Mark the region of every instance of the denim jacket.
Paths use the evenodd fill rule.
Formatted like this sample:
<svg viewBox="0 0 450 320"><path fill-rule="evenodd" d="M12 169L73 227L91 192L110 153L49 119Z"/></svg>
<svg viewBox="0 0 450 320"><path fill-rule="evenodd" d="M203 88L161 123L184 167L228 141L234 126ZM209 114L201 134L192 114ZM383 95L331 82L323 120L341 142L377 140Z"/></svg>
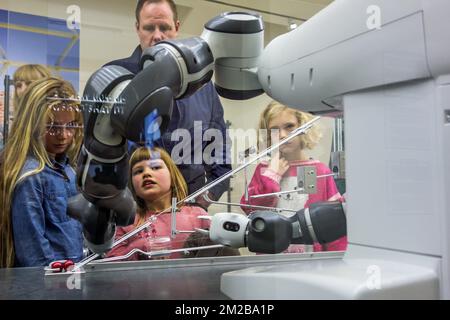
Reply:
<svg viewBox="0 0 450 320"><path fill-rule="evenodd" d="M82 224L66 215L68 198L77 194L75 179L75 173L68 163L67 159L63 158L54 163L57 169L46 166L40 173L27 176L18 182L14 192L11 210L14 241L16 259L15 265L19 267L44 266L55 260L68 259L76 262L82 259L83 251ZM28 157L19 176L20 177L38 167L38 160Z"/></svg>

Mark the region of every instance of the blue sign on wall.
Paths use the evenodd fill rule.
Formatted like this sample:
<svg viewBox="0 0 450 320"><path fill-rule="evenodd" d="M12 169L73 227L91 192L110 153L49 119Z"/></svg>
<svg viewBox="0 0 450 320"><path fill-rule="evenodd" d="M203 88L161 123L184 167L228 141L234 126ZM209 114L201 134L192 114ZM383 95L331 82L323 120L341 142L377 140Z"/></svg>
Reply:
<svg viewBox="0 0 450 320"><path fill-rule="evenodd" d="M3 79L6 74L12 76L17 68L22 65L31 63L44 65L50 68L54 74L59 76L72 83L76 90L79 91L80 45L80 32L76 29L72 30L68 28L65 20L32 15L9 11L0 10L0 61L1 79L0 90L4 90L3 83Z"/></svg>

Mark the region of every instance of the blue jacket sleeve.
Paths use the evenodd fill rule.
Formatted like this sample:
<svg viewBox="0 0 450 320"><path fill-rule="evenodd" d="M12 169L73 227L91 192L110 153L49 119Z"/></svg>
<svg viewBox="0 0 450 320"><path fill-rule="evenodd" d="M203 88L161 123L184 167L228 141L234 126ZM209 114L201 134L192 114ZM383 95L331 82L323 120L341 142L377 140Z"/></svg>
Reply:
<svg viewBox="0 0 450 320"><path fill-rule="evenodd" d="M224 110L213 84L210 81L210 91L213 114L210 127L216 129L220 130L222 138L221 140L222 144L218 149L220 149L218 153L213 155L215 157L216 161L211 164L206 164L205 167L207 182L208 184L232 170L231 163L231 140L228 134L226 125L224 119ZM209 190L215 200L219 199L225 191L229 189L230 183L229 179L228 179Z"/></svg>
<svg viewBox="0 0 450 320"><path fill-rule="evenodd" d="M14 242L16 261L17 265L21 267L43 266L55 260L53 250L51 249L49 241L45 238L45 215L43 207L43 192L41 183L38 175L33 175L20 182L16 187L14 192L11 210Z"/></svg>

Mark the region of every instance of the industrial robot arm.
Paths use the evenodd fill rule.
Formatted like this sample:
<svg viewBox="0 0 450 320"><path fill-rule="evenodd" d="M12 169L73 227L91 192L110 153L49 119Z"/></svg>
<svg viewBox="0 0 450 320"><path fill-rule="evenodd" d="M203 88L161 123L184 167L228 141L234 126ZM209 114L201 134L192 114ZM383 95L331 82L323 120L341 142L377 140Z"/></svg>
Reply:
<svg viewBox="0 0 450 320"><path fill-rule="evenodd" d="M199 37L185 40L164 42L144 51L141 60L142 71L136 75L119 66L106 66L95 72L87 82L83 99L88 100L89 104L84 103L84 141L78 163L77 184L81 192L78 196L70 199L68 213L82 223L84 237L90 249L96 253L107 252L113 245L116 225L125 226L133 223L136 210L136 205L130 192L127 188L128 172L127 140L138 142L146 141L149 146L159 137L159 133L167 127L172 112L173 100L187 96L193 93L211 79L213 58L206 42ZM144 128L151 131L146 133Z"/></svg>

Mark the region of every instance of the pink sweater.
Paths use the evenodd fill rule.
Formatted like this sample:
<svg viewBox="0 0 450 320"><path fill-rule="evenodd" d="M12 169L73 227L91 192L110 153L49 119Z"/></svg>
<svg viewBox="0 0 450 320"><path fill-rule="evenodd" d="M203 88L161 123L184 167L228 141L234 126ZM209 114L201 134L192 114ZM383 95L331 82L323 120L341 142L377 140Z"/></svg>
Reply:
<svg viewBox="0 0 450 320"><path fill-rule="evenodd" d="M299 195L295 193L279 197L273 196L253 199L249 196L284 191L293 190L296 185L297 169L298 166L315 166L317 171L318 176L332 173L330 169L324 164L316 160L308 160L306 161L293 161L289 163L290 167L285 174L281 176L272 170L268 168L268 162L261 162L257 167L248 188L249 201L245 201L245 194L241 199L241 204L247 204L260 206L277 207L281 207L286 208L290 202L295 205L291 209L299 210L303 207L297 207L302 204L305 209L313 203L327 201L345 201L337 189L332 176L317 179L317 193L308 195ZM314 244L313 251L341 251L346 249L347 245L347 237L343 237L335 241L324 245ZM248 214L256 209L242 207L243 211Z"/></svg>
<svg viewBox="0 0 450 320"><path fill-rule="evenodd" d="M171 233L171 213L165 213L158 216L156 222L151 226L146 228L130 238L121 243L108 252L107 257L112 257L125 255L133 249L137 248L146 251L150 251L148 244L148 239L152 237L170 237ZM209 228L209 221L201 220L196 217L209 214L200 207L192 206L185 206L177 213L176 225L177 231L192 231L196 228ZM176 234L176 238L171 240L171 249L178 249L183 248L185 241L190 234L188 233ZM116 233L116 240L134 229L138 219L137 215L135 219L135 224L125 227L118 227ZM182 254L178 253L172 253L170 258L180 258ZM135 254L126 260L139 260L139 255ZM156 213L154 212L148 212L146 216L147 219Z"/></svg>

